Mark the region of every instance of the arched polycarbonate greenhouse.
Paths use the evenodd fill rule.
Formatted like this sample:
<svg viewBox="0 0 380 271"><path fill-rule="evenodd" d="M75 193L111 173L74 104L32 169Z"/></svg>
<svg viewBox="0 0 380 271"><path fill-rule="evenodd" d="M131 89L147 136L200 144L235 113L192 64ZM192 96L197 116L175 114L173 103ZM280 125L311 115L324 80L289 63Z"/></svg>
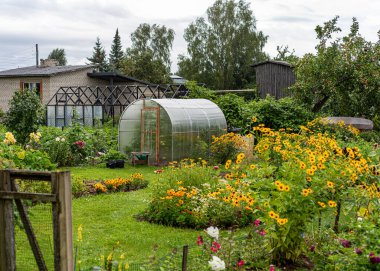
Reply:
<svg viewBox="0 0 380 271"><path fill-rule="evenodd" d="M119 130L119 150L124 153L128 154L132 152L149 153L148 158L149 164L164 164L171 161L177 161L183 158L190 157L195 151L201 140L207 141L214 135L218 136L225 133L227 129L226 121L223 113L217 105L210 101L205 99L146 99L135 101L126 108L120 117Z"/></svg>

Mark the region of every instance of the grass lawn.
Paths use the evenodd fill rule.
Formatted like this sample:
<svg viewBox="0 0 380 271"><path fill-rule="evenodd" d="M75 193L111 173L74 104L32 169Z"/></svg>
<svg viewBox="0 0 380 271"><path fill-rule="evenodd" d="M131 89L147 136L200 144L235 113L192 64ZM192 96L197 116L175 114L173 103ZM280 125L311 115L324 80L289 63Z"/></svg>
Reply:
<svg viewBox="0 0 380 271"><path fill-rule="evenodd" d="M197 236L197 231L186 229L182 229L174 228L137 221L133 216L142 211L147 207L151 191L149 185L148 188L132 192L107 194L78 198L73 200L73 221L74 243L77 244L77 229L81 224L83 228L83 241L80 250L80 257L82 261L82 266L91 266L99 263L99 259L101 255L108 255L117 242L121 242L117 250L121 253L125 253L125 258L131 262L143 262L147 260L152 253L152 248L155 244L159 245L158 255L163 256L169 253L173 247L178 247L188 244L194 244ZM165 175L165 171L161 174L154 174L155 167L137 166L135 167L127 165L124 169L108 169L103 166L94 167L77 167L69 169L73 175L83 177L87 179L104 179L118 177L125 177L138 172L143 174L144 178L150 182L150 185L158 181L163 181Z"/></svg>

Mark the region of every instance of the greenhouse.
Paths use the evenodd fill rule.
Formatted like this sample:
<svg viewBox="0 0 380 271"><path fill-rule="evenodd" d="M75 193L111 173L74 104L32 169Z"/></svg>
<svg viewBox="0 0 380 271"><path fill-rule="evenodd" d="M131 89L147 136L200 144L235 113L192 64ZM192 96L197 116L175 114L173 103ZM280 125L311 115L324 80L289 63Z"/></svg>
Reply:
<svg viewBox="0 0 380 271"><path fill-rule="evenodd" d="M212 135L220 135L226 132L227 126L225 118L223 113L219 107L211 101L204 99L146 99L135 101L126 108L120 117L119 130L119 150L124 153L129 154L139 154L138 159L146 159L151 164L159 165L166 164L171 161L177 161L183 158L194 156L201 142L209 142Z"/></svg>

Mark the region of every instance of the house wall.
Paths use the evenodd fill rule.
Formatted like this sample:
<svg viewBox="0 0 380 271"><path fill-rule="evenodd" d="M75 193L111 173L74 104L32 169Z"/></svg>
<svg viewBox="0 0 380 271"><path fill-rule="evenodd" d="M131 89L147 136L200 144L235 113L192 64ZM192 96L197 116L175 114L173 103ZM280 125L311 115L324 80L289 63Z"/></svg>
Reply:
<svg viewBox="0 0 380 271"><path fill-rule="evenodd" d="M282 98L288 96L285 89L295 83L295 75L291 67L272 63L267 63L256 67L256 82L259 93L261 98L265 98L269 94L277 99Z"/></svg>
<svg viewBox="0 0 380 271"><path fill-rule="evenodd" d="M15 92L20 90L20 82L35 82L42 83L42 92L41 90L42 102L46 105L60 87L75 86L105 86L108 82L101 80L88 77L87 74L88 72L92 72L92 68L89 68L76 71L64 73L60 73L49 77L22 77L0 78L0 107L3 111L7 111L9 107L8 103L11 99L14 93Z"/></svg>

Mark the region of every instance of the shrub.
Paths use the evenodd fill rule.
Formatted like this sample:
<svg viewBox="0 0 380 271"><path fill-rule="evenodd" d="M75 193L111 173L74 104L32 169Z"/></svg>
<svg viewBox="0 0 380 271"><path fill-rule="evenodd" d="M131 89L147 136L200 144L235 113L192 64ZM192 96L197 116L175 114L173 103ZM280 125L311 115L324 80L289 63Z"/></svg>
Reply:
<svg viewBox="0 0 380 271"><path fill-rule="evenodd" d="M267 98L256 101L253 101L247 105L249 111L252 115L257 117L257 122L265 125L265 126L273 129L288 128L298 131L300 125L304 125L313 118L313 114L302 106L296 103L293 99L288 97L277 100L270 96L265 97ZM249 122L246 124L249 125Z"/></svg>
<svg viewBox="0 0 380 271"><path fill-rule="evenodd" d="M232 133L228 133L218 137L213 136L213 141L212 141L210 150L211 154L211 160L218 164L224 164L227 160L235 158L237 154L247 147L246 143L243 138L243 137L237 134Z"/></svg>
<svg viewBox="0 0 380 271"><path fill-rule="evenodd" d="M39 126L44 123L45 114L45 110L42 104L39 96L33 91L16 91L10 101L9 108L8 112L6 113L5 124L10 130L14 132L17 141L24 145L28 139L31 132L36 132Z"/></svg>

